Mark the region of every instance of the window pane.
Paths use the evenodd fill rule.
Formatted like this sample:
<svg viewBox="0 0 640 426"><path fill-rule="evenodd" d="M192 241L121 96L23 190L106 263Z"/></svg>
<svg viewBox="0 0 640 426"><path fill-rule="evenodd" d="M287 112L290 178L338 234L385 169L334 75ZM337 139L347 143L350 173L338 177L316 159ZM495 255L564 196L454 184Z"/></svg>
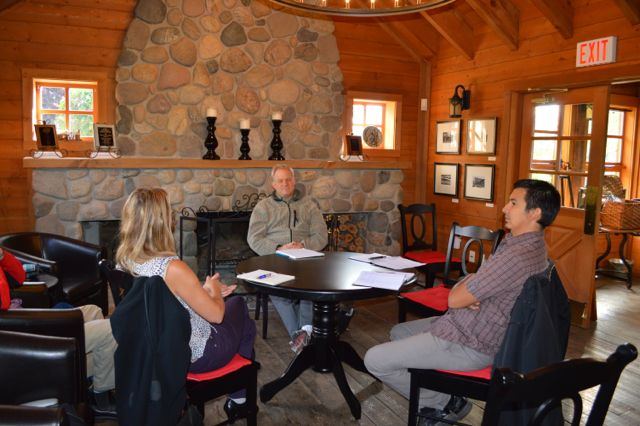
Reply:
<svg viewBox="0 0 640 426"><path fill-rule="evenodd" d="M70 105L69 109L73 111L93 111L93 90L84 88L69 88L69 101Z"/></svg>
<svg viewBox="0 0 640 426"><path fill-rule="evenodd" d="M70 129L75 132L79 130L82 137L88 137L93 136L93 115L89 115L71 114L70 117Z"/></svg>
<svg viewBox="0 0 640 426"><path fill-rule="evenodd" d="M607 138L605 160L606 163L621 163L622 147L622 138Z"/></svg>
<svg viewBox="0 0 640 426"><path fill-rule="evenodd" d="M66 130L66 123L64 114L42 114L42 120L48 124L52 124L56 125L56 132L59 134Z"/></svg>
<svg viewBox="0 0 640 426"><path fill-rule="evenodd" d="M376 105L367 105L366 110L366 124L371 125L381 125L383 122L383 107Z"/></svg>
<svg viewBox="0 0 640 426"><path fill-rule="evenodd" d="M558 105L540 105L535 107L534 114L534 130L549 131L558 132L558 127L559 113L560 109Z"/></svg>
<svg viewBox="0 0 640 426"><path fill-rule="evenodd" d="M532 179L533 179L545 181L549 183L554 184L554 175L550 174L540 173L530 173L531 180Z"/></svg>
<svg viewBox="0 0 640 426"><path fill-rule="evenodd" d="M44 87L44 86L40 88L41 104L41 109L62 110L66 110L65 99L65 89L61 87Z"/></svg>
<svg viewBox="0 0 640 426"><path fill-rule="evenodd" d="M532 156L532 160L541 160L552 161L556 159L556 152L557 140L533 140Z"/></svg>
<svg viewBox="0 0 640 426"><path fill-rule="evenodd" d="M609 110L608 125L608 129L607 134L613 136L622 136L624 127L624 112L619 110Z"/></svg>
<svg viewBox="0 0 640 426"><path fill-rule="evenodd" d="M353 110L352 123L356 124L363 123L365 122L364 117L364 106L360 104L361 105L355 105L353 106Z"/></svg>
<svg viewBox="0 0 640 426"><path fill-rule="evenodd" d="M364 126L359 126L355 125L352 127L352 131L353 135L363 136L362 135L364 129Z"/></svg>

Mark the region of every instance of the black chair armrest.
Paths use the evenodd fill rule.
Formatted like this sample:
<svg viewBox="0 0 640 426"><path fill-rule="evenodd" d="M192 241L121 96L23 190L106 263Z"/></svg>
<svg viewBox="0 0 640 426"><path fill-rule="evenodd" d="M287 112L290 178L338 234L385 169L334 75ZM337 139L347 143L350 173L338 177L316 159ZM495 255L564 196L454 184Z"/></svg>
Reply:
<svg viewBox="0 0 640 426"><path fill-rule="evenodd" d="M11 290L11 297L22 299L22 308L49 308L51 305L51 301L46 284L39 284L35 285L25 285Z"/></svg>
<svg viewBox="0 0 640 426"><path fill-rule="evenodd" d="M100 279L100 275L98 267L98 262L103 256L103 249L99 246L85 242L55 235L43 235L42 239L43 245L43 253L46 258L57 262L59 269L59 276L63 281L67 278L73 278L77 277L83 280L95 280Z"/></svg>
<svg viewBox="0 0 640 426"><path fill-rule="evenodd" d="M22 406L0 405L0 425L25 426L64 426L69 425L68 417L62 408L46 407L28 407Z"/></svg>

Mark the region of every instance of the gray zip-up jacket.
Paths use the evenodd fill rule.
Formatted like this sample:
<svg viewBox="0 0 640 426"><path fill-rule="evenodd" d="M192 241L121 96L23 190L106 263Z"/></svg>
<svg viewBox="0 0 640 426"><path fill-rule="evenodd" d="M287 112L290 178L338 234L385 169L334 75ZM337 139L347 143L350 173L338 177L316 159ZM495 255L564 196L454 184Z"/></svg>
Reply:
<svg viewBox="0 0 640 426"><path fill-rule="evenodd" d="M304 242L305 247L312 250L321 250L327 245L328 239L327 228L322 214L315 202L309 198L297 199L295 196L288 200L280 199L272 195L262 200L255 206L250 219L247 239L250 248L260 255L274 254L278 246L293 242Z"/></svg>

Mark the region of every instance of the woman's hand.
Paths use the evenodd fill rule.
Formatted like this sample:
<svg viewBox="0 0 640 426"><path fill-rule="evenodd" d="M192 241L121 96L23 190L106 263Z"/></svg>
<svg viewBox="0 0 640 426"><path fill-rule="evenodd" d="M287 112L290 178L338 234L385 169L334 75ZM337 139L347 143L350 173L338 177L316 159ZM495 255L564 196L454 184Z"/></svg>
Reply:
<svg viewBox="0 0 640 426"><path fill-rule="evenodd" d="M219 280L220 274L216 273L212 276L207 276L203 285L203 289L208 293L211 298L219 297L223 297L222 294L222 284Z"/></svg>
<svg viewBox="0 0 640 426"><path fill-rule="evenodd" d="M237 285L236 284L230 285L221 284L221 293L223 298L225 298L233 293L237 287Z"/></svg>

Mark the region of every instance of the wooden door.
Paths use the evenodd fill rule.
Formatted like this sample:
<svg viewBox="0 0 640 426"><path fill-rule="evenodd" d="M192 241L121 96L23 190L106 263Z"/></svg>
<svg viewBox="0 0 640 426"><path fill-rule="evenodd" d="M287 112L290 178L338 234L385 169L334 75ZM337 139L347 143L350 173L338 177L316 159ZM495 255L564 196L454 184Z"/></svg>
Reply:
<svg viewBox="0 0 640 426"><path fill-rule="evenodd" d="M561 210L553 225L548 228L545 234L550 257L554 260L563 283L572 303L573 322L585 327L596 318L595 297L595 273L596 243L600 206L600 186L603 173L609 99L609 86L599 86L544 94L534 93L526 95L523 102L522 139L518 174L520 178L530 177L546 180L554 184L563 196Z"/></svg>

